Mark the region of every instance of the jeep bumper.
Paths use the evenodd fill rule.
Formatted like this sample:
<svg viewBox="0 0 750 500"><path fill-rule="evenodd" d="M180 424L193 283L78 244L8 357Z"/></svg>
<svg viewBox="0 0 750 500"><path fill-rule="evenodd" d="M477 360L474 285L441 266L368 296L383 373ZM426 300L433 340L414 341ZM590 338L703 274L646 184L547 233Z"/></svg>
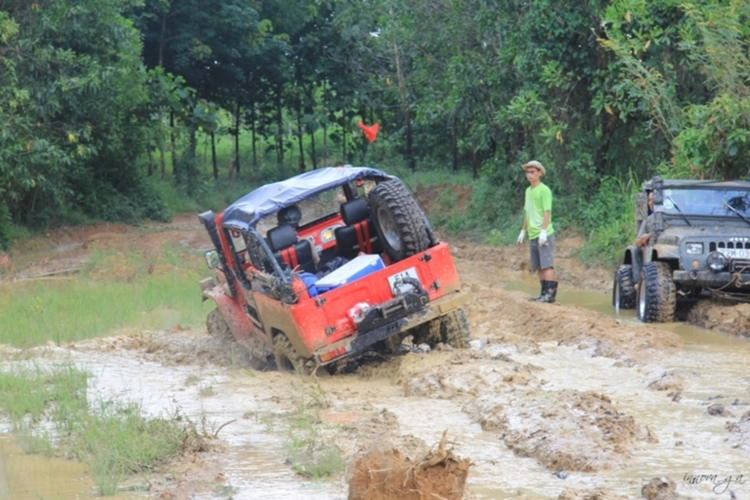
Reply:
<svg viewBox="0 0 750 500"><path fill-rule="evenodd" d="M444 315L460 307L472 298L469 292L458 291L428 303L415 311L388 322L380 322L376 328L346 338L318 350L313 354L318 365L325 365L344 356L357 353L376 343L395 335L405 332L419 325Z"/></svg>
<svg viewBox="0 0 750 500"><path fill-rule="evenodd" d="M726 271L722 272L716 272L708 270L696 271L698 270L686 271L681 270L673 272L673 281L678 284L684 286L719 287L724 287L728 286L736 288L740 288L745 287L750 293L750 273L734 273Z"/></svg>

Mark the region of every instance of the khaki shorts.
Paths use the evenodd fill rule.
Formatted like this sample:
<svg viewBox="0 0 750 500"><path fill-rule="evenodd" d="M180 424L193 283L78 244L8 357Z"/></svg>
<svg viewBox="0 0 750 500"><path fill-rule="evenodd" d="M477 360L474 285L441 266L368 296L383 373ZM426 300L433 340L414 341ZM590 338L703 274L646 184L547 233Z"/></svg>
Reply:
<svg viewBox="0 0 750 500"><path fill-rule="evenodd" d="M530 260L530 269L533 271L543 269L553 268L554 266L553 256L554 244L554 234L547 237L547 245L543 246L539 245L539 239L535 239L529 240Z"/></svg>

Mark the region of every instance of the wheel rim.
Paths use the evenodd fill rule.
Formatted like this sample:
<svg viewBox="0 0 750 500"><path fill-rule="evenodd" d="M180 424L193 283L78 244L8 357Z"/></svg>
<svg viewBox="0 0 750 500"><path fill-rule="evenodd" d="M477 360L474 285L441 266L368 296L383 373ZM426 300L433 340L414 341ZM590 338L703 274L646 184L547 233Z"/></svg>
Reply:
<svg viewBox="0 0 750 500"><path fill-rule="evenodd" d="M616 278L614 288L614 303L615 311L619 313L621 306L620 289L620 285L618 280Z"/></svg>
<svg viewBox="0 0 750 500"><path fill-rule="evenodd" d="M643 289L645 285L644 281L641 279L639 282L637 300L638 298L638 319L643 321L645 317L646 309L646 295Z"/></svg>
<svg viewBox="0 0 750 500"><path fill-rule="evenodd" d="M401 242L398 233L396 229L396 225L389 212L382 207L379 207L377 213L378 224L388 245L397 252L401 250Z"/></svg>

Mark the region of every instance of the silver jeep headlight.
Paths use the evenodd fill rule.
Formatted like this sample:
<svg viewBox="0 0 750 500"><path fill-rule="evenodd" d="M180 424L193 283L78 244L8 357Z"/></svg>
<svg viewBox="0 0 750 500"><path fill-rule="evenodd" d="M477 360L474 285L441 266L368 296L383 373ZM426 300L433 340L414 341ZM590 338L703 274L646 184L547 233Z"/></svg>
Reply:
<svg viewBox="0 0 750 500"><path fill-rule="evenodd" d="M706 262L709 268L714 271L718 272L724 270L727 266L728 262L728 258L723 254L717 251L715 251L710 253L707 257Z"/></svg>
<svg viewBox="0 0 750 500"><path fill-rule="evenodd" d="M691 254L702 254L703 252L704 247L703 243L686 243L686 253Z"/></svg>

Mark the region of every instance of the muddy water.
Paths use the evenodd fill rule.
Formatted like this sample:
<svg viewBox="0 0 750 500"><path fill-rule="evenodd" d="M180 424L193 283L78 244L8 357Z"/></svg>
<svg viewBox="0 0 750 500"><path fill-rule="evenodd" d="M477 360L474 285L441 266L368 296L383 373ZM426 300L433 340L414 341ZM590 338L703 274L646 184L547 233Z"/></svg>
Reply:
<svg viewBox="0 0 750 500"><path fill-rule="evenodd" d="M95 486L86 472L84 465L73 461L43 457L38 455L28 455L7 435L0 434L0 500L79 499L77 500L101 498L96 493ZM107 497L115 500L135 499L135 496L122 495L114 497Z"/></svg>
<svg viewBox="0 0 750 500"><path fill-rule="evenodd" d="M572 388L606 394L618 411L634 417L643 433L650 431L659 443L637 441L627 466L616 470L591 473L561 471L560 478L531 458L518 457L506 447L498 433L486 432L464 410L465 402L404 395L402 387L374 380L334 377L320 380L323 389L335 396L322 416L326 423L368 427L370 415L387 408L398 420L396 434L415 436L430 444L439 442L443 430L448 429L456 454L472 458L467 497L474 499L522 498L536 500L557 498L565 488L606 489L631 498L639 498L644 479L666 476L676 480L679 492L693 498L730 498L729 489L740 499L750 498L750 482L731 485L725 492L712 483L688 484L685 474L712 474L720 478L742 474L750 477L750 460L746 452L728 445L727 421L735 421L750 408L750 371L746 368L750 353L750 342L676 323L661 326L677 333L685 340L686 350L639 366L625 366L614 359L594 356L593 348L542 343L537 352L499 343L480 348L511 357L518 363L544 367L537 374L542 389L551 392ZM145 360L135 351L120 349L113 353L95 349L53 349L53 358L71 360L92 374L91 397L136 401L151 415L172 415L178 411L196 421L204 417L213 430L231 421L219 434L231 446L224 458L225 489L236 499L345 499L348 493L344 478L333 481L306 481L295 475L284 461L284 430L280 429L281 415L295 410L295 399L282 397L286 392L303 394L314 389L295 378L275 373L255 373L189 365L172 366ZM58 461L19 455L7 438L0 442L0 500L7 498L89 498L93 490L81 465L63 462L68 468L58 468ZM561 289L557 301L613 315L608 296L587 292ZM678 402L667 391L650 390L647 386L667 373L679 375L684 382ZM538 294L535 280L511 283L508 288ZM639 327L632 312L622 311L617 320ZM724 404L726 416L709 415L710 404ZM498 403L509 404L508 394L497 393ZM215 498L214 491L194 498ZM356 451L354 442L346 449L347 454ZM491 370L477 365L487 378ZM452 382L460 386L463 382L460 377ZM47 483L54 489L40 489Z"/></svg>

